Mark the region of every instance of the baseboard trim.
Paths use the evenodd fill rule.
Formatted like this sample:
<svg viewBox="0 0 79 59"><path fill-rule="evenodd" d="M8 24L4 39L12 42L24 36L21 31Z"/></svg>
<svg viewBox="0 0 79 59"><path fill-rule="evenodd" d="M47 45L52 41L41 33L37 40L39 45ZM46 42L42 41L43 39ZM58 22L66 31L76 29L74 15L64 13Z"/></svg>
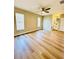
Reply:
<svg viewBox="0 0 79 59"><path fill-rule="evenodd" d="M20 34L13 36L15 37L27 34L32 33L40 30L34 30L36 31L32 31L25 33Z"/></svg>
<svg viewBox="0 0 79 59"><path fill-rule="evenodd" d="M63 32L64 34L64 31L59 31L61 30L52 29L55 31Z"/></svg>

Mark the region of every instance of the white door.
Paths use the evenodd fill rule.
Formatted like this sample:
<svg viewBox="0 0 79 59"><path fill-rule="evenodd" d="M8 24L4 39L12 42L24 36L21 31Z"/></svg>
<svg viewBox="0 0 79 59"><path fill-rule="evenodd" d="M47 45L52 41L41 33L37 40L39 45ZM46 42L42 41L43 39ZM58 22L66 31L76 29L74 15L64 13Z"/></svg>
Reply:
<svg viewBox="0 0 79 59"><path fill-rule="evenodd" d="M43 30L49 31L52 30L52 20L51 16L45 16L43 20Z"/></svg>

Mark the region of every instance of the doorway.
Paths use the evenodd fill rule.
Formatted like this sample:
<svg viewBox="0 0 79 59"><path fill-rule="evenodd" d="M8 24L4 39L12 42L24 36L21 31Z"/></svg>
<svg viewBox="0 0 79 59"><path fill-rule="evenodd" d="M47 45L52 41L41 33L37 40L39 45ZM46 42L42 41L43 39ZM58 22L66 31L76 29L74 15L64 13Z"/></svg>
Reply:
<svg viewBox="0 0 79 59"><path fill-rule="evenodd" d="M50 16L44 16L43 21L43 30L47 31L51 31L52 29L52 17Z"/></svg>

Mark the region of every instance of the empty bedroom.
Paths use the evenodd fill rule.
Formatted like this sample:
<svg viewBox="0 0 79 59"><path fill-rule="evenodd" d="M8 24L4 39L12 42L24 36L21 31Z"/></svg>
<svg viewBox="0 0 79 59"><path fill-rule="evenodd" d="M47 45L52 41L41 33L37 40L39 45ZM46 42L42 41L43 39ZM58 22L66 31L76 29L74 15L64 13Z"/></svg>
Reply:
<svg viewBox="0 0 79 59"><path fill-rule="evenodd" d="M64 0L15 0L14 3L14 59L64 59Z"/></svg>

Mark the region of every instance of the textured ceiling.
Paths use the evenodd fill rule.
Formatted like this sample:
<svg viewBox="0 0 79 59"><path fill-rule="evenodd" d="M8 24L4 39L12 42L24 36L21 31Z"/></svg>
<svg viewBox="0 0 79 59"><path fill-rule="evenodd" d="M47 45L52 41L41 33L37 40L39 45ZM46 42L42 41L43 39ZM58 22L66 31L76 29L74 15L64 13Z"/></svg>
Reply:
<svg viewBox="0 0 79 59"><path fill-rule="evenodd" d="M19 8L32 12L36 14L43 15L50 15L56 12L60 12L63 11L64 7L64 5L59 3L61 1L59 0L15 0L15 4L14 2L15 7ZM49 13L47 13L41 14L41 8L43 7L47 8L50 7L51 9L50 8Z"/></svg>

